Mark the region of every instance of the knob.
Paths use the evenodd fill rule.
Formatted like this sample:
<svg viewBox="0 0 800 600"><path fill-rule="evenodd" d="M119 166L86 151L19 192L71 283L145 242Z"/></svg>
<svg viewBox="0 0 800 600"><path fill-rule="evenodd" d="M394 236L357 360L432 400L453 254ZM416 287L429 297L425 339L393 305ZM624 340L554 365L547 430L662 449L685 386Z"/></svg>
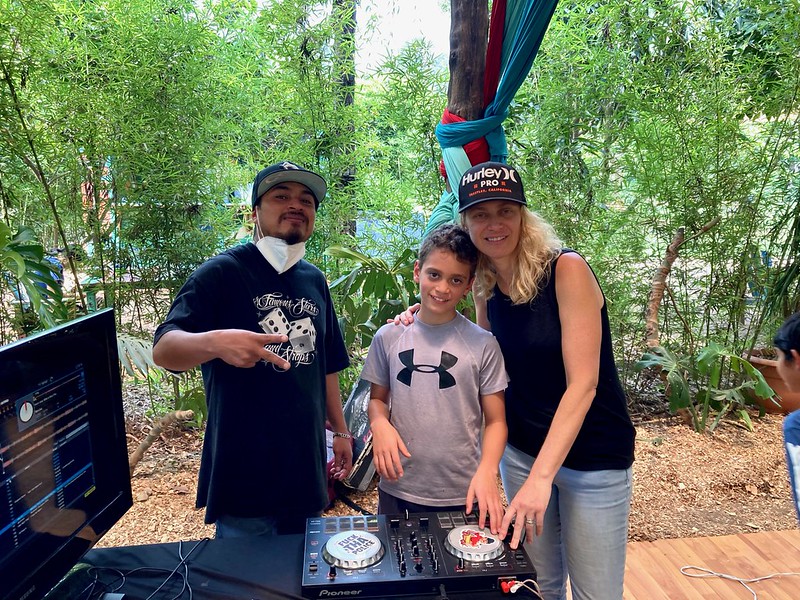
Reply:
<svg viewBox="0 0 800 600"><path fill-rule="evenodd" d="M414 567L417 572L421 573L423 569L423 566L421 562L417 562Z"/></svg>
<svg viewBox="0 0 800 600"><path fill-rule="evenodd" d="M438 573L439 572L439 568L438 559L434 558L432 561L432 569L434 573Z"/></svg>
<svg viewBox="0 0 800 600"><path fill-rule="evenodd" d="M419 547L416 545L414 545L412 549L412 555L415 557L419 557L420 555Z"/></svg>
<svg viewBox="0 0 800 600"><path fill-rule="evenodd" d="M329 579L335 579L337 574L337 571L335 566L331 566L329 571L328 578Z"/></svg>
<svg viewBox="0 0 800 600"><path fill-rule="evenodd" d="M463 557L460 557L458 560L457 569L460 570L464 570L465 566L465 562Z"/></svg>

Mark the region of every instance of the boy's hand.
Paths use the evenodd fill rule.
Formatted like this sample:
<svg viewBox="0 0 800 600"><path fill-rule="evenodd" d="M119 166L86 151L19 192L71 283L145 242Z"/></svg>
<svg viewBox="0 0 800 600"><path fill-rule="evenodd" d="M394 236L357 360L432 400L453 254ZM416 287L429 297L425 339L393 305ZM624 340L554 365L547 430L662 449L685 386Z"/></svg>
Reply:
<svg viewBox="0 0 800 600"><path fill-rule="evenodd" d="M373 440L373 458L376 469L380 476L394 482L404 475L400 455L410 458L411 455L397 430L385 419L371 424Z"/></svg>
<svg viewBox="0 0 800 600"><path fill-rule="evenodd" d="M466 501L466 514L471 513L475 500L477 500L479 512L479 527L484 528L486 524L486 518L488 513L490 531L497 536L503 517L503 506L497 483L497 476L488 470L483 470L479 467L472 479L468 491Z"/></svg>

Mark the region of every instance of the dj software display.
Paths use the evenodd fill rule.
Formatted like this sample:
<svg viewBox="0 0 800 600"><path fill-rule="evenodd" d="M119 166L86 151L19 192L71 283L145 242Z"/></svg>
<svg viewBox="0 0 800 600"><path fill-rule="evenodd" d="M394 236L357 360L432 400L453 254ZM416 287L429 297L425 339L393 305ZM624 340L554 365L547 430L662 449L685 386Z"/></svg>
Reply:
<svg viewBox="0 0 800 600"><path fill-rule="evenodd" d="M446 592L500 590L502 581L535 579L535 570L522 545L515 550L487 529L479 529L477 515L458 512L434 512L413 514L308 518L305 535L302 592L306 598L357 597L411 594L441 593L443 587Z"/></svg>

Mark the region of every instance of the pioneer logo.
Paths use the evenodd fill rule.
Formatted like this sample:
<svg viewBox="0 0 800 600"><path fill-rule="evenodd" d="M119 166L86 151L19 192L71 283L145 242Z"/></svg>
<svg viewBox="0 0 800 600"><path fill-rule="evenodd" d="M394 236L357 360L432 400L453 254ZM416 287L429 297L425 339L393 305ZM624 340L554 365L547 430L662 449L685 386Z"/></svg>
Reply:
<svg viewBox="0 0 800 600"><path fill-rule="evenodd" d="M325 597L345 597L356 596L360 594L363 590L349 590L331 591L324 589L320 591L319 596L320 598Z"/></svg>

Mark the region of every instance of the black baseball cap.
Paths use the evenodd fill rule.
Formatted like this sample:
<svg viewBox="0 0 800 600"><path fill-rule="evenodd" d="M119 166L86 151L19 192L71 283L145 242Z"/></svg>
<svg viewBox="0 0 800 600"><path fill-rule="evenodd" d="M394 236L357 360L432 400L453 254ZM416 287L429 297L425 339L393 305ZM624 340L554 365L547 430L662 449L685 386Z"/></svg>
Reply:
<svg viewBox="0 0 800 600"><path fill-rule="evenodd" d="M520 176L514 168L506 164L497 162L485 162L472 167L466 171L460 181L458 192L459 206L458 212L462 212L468 208L482 202L493 200L503 200L516 202L527 205Z"/></svg>
<svg viewBox="0 0 800 600"><path fill-rule="evenodd" d="M327 192L327 184L323 177L296 164L288 161L284 161L269 166L261 170L255 178L252 190L251 208L255 208L261 196L277 184L284 182L297 182L309 188L315 198L317 209Z"/></svg>

